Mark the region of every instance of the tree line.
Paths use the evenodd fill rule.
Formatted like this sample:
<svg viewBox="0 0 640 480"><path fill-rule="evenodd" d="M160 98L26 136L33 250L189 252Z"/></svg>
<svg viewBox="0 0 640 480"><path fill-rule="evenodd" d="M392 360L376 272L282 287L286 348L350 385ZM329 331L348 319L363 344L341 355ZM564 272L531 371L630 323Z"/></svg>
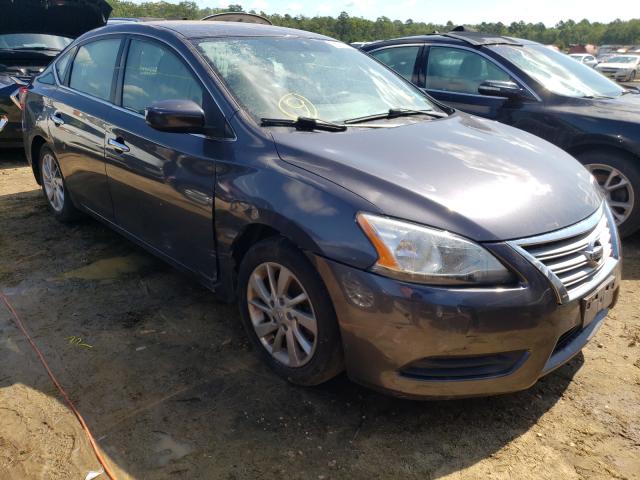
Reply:
<svg viewBox="0 0 640 480"><path fill-rule="evenodd" d="M470 25L473 29L487 33L525 38L547 44L554 44L562 48L575 44L618 44L627 45L640 44L640 19L632 19L628 21L616 20L610 23L591 22L585 19L578 22L573 20L561 21L552 27L548 27L541 23L514 22L508 25L500 22ZM405 36L449 31L456 25L454 21L450 21L443 25L407 20L392 20L384 16L373 20L352 16L343 11L338 17L322 16L313 17L284 15L250 11L266 17L275 25L305 30L327 35L346 42L367 41ZM233 11L244 11L241 5L233 4L226 8L201 8L193 1L182 1L176 4L163 1L150 1L138 4L127 0L107 0L113 8L112 17L144 17L186 19L199 19L212 14Z"/></svg>

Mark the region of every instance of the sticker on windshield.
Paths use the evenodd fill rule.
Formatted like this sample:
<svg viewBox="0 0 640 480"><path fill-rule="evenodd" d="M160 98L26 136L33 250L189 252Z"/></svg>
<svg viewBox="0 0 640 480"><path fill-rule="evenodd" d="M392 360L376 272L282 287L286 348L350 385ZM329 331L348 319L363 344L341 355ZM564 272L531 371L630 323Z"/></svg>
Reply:
<svg viewBox="0 0 640 480"><path fill-rule="evenodd" d="M293 93L290 93L283 96L280 100L278 104L280 111L290 118L295 119L299 117L317 118L318 114L317 109L313 103L305 97L301 95Z"/></svg>

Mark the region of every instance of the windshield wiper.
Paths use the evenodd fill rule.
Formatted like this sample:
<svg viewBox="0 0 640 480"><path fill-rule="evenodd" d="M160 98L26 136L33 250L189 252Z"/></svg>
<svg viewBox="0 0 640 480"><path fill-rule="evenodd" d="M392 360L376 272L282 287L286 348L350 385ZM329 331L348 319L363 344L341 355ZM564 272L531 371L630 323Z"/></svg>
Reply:
<svg viewBox="0 0 640 480"><path fill-rule="evenodd" d="M322 130L332 132L341 132L346 131L348 127L346 125L318 119L305 117L299 117L295 120L289 119L261 118L261 126L280 126L293 127L298 130L305 131Z"/></svg>
<svg viewBox="0 0 640 480"><path fill-rule="evenodd" d="M448 117L448 114L434 110L422 110L402 108L393 108L384 113L370 115L346 120L344 123L347 124L359 123L381 119L391 119L408 116L419 115L424 115L436 118L443 118Z"/></svg>
<svg viewBox="0 0 640 480"><path fill-rule="evenodd" d="M602 95L586 95L581 98L592 99L613 99L614 97Z"/></svg>

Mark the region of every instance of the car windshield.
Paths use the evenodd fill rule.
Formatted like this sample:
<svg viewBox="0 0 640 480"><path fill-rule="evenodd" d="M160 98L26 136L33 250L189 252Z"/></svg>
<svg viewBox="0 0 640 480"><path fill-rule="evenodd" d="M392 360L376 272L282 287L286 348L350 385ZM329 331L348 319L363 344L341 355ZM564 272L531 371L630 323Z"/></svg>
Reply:
<svg viewBox="0 0 640 480"><path fill-rule="evenodd" d="M490 47L495 51L524 71L524 72L544 86L547 90L560 95L572 97L618 97L623 93L624 89L591 68L579 62L574 61L568 56L541 45L528 45L524 47L505 45L497 45Z"/></svg>
<svg viewBox="0 0 640 480"><path fill-rule="evenodd" d="M17 34L8 34L0 35L0 49L37 49L48 49L61 51L68 45L71 43L72 39L59 36L44 34L37 34L19 33Z"/></svg>
<svg viewBox="0 0 640 480"><path fill-rule="evenodd" d="M348 45L335 41L319 39L256 37L241 38L218 38L198 39L197 46L221 77L239 102L256 118L288 118L309 117L335 122L385 113L392 109L423 110L436 110L424 94L376 61Z"/></svg>
<svg viewBox="0 0 640 480"><path fill-rule="evenodd" d="M636 56L613 56L607 60L607 63L636 63L640 57Z"/></svg>

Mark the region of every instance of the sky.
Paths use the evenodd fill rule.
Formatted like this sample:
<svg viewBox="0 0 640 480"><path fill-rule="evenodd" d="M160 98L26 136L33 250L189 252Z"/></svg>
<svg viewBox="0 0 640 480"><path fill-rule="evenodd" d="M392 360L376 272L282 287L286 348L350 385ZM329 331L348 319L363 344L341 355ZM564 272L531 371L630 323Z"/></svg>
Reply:
<svg viewBox="0 0 640 480"><path fill-rule="evenodd" d="M624 20L640 17L640 0L530 0L526 1L510 0L321 0L312 1L292 0L194 0L202 7L225 7L230 3L240 3L246 11L253 9L271 14L275 13L296 15L301 14L308 16L323 15L337 16L341 11L345 11L351 15L374 19L381 16L386 16L392 19L421 21L442 24L450 20L455 24L477 24L483 21L492 22L500 21L506 24L521 20L534 23L541 22L551 27L561 20L572 19L578 21L586 18L590 21L609 22L617 18ZM174 2L179 0L168 0Z"/></svg>

